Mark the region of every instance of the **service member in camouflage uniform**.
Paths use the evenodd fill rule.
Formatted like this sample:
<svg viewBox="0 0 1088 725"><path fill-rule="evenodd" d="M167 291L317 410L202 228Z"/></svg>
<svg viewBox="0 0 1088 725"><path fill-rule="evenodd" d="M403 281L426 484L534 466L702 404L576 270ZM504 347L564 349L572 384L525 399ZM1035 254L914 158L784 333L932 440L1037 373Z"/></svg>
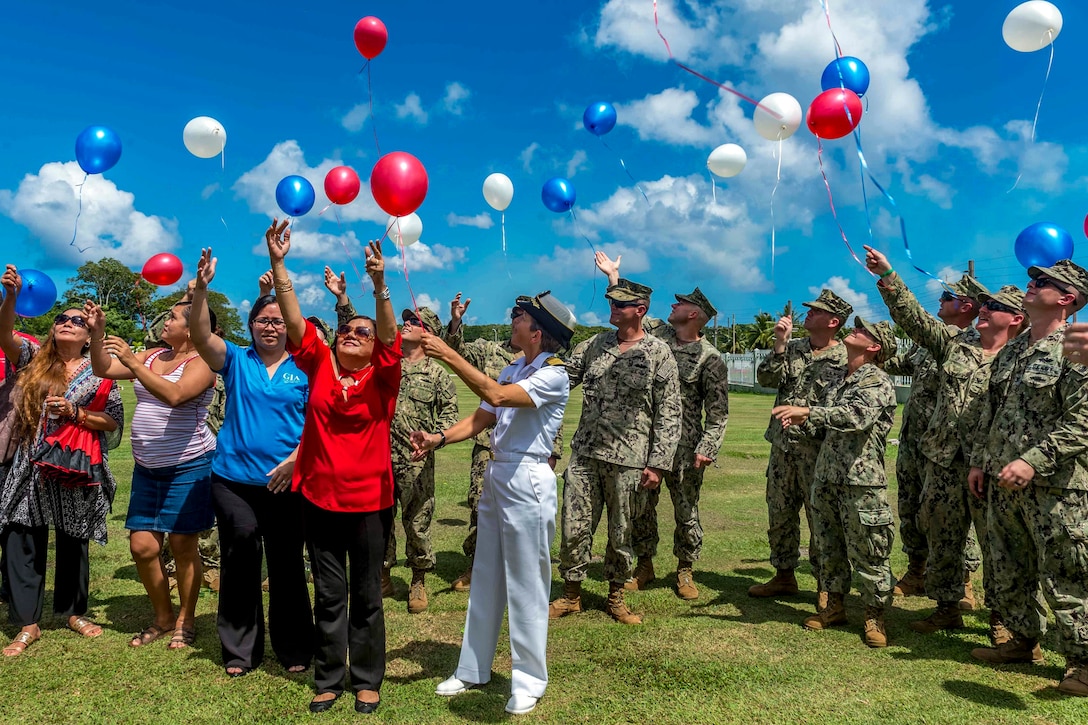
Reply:
<svg viewBox="0 0 1088 725"><path fill-rule="evenodd" d="M770 562L777 572L769 582L750 586L748 596L759 597L791 596L797 594L798 586L794 571L798 564L800 555L800 511L804 508L810 531L808 556L819 592L817 608L823 606L823 586L812 525L810 496L813 474L823 434L808 425L783 427L773 416L764 436L772 444L767 471L768 538L771 552ZM779 389L774 405L809 406L817 403L828 390L841 382L846 373L846 349L834 338L853 311L851 305L828 289L824 289L815 301L803 303L809 310L804 322L809 337L791 340L793 326L792 317L784 316L776 323L774 349L757 367L757 381L761 386Z"/></svg>
<svg viewBox="0 0 1088 725"><path fill-rule="evenodd" d="M664 481L673 503L674 521L673 552L678 561L675 584L677 595L684 600L697 599L698 592L693 580L692 563L700 558L703 536L698 507L705 468L714 462L722 445L728 418L728 369L720 353L701 333L709 320L717 315L717 311L697 286L689 295L678 295L667 320L643 317L643 328L668 343L678 367L682 408L681 436L671 469L664 474ZM633 575L624 586L629 590L645 589L655 576L653 562L659 541L657 507L660 491L660 487L642 490L642 505L634 523L633 550L638 559ZM597 252L595 259L598 268L607 276L610 285L619 281L620 256L614 262L604 252Z"/></svg>
<svg viewBox="0 0 1088 725"><path fill-rule="evenodd" d="M481 338L468 343L464 342L462 318L472 299L466 299L462 304L460 291L450 303L451 318L442 335L442 340L474 367L496 381L501 372L521 354L509 341L498 343ZM485 473L491 454L491 432L494 427L487 427L474 437L470 468L470 484L467 500L470 510L469 530L462 547L469 560L467 569L451 585L453 591L466 592L470 591L473 560L475 556L477 536L478 509ZM563 428L561 424L553 444L553 453L548 463L554 470L558 461L562 458L562 444Z"/></svg>
<svg viewBox="0 0 1088 725"><path fill-rule="evenodd" d="M633 570L632 519L641 488L659 487L663 473L671 469L680 435L681 405L677 367L668 344L642 330L642 320L649 307L651 288L622 279L606 288L611 310L610 321L618 330L603 332L576 346L567 367L572 387L584 383L582 414L571 444L572 454L566 470L562 512L562 537L559 572L564 581L564 594L550 604L549 616L554 619L581 610L581 586L591 559L592 537L603 508L607 508L608 542L603 570L610 584L607 609L611 617L622 624L641 624L641 617L631 612L624 600L624 584Z"/></svg>
<svg viewBox="0 0 1088 725"><path fill-rule="evenodd" d="M913 630L924 633L964 627L959 602L965 598L964 551L972 521L982 543L986 541L985 502L971 495L965 483L969 469L967 458L977 437L980 398L988 386L992 361L1005 344L1019 333L1026 319L1022 310L1023 292L1009 284L994 295L981 291L973 296L982 303L977 327L956 332L924 310L882 253L866 246L868 269L879 278L878 288L893 317L914 342L929 351L938 371L933 412L918 441L926 456L925 479L920 502L919 523L928 547L925 592L938 603L934 613L922 620L910 623ZM991 634L995 642L1007 638L1002 618L992 604L989 553L984 549L984 588L991 611Z"/></svg>
<svg viewBox="0 0 1088 725"><path fill-rule="evenodd" d="M970 485L976 494L986 493L994 597L1013 638L995 647L973 649L973 657L994 664L1043 661L1039 643L1046 628L1046 612L1037 599L1040 585L1056 621L1058 650L1066 656L1066 670L1058 688L1064 694L1088 696L1088 368L1061 356L1067 318L1088 301L1088 271L1068 260L1061 260L1049 267L1032 266L1024 305L1031 318L1031 329L1005 346L993 363L989 387L983 398L978 441L971 455Z"/></svg>
<svg viewBox="0 0 1088 725"><path fill-rule="evenodd" d="M926 596L925 573L929 546L918 520L927 459L920 442L933 413L937 398L938 368L929 350L915 343L907 352L896 355L883 368L891 375L911 376L912 380L909 396L903 411L896 468L898 507L903 551L908 555L908 570L895 586L896 596ZM972 277L966 274L957 282L950 285L941 295L937 316L946 327L948 338L973 329L972 325L980 310L979 294L987 290ZM973 526L969 531L965 552L965 596L960 602L961 608L972 610L975 603L970 576L981 564L981 555Z"/></svg>
<svg viewBox="0 0 1088 725"><path fill-rule="evenodd" d="M816 461L812 491L812 523L820 559L820 570L827 593L827 604L804 621L805 629L821 630L847 622L844 599L851 587L852 569L861 581L861 598L865 606L864 639L869 647L887 647L883 610L892 601L893 579L889 560L894 538L894 521L886 493L887 484L884 461L887 436L893 423L897 405L894 387L888 375L878 367L896 352L896 339L889 322L872 323L855 316L855 330L843 340L848 362L846 379L828 391L817 407L787 406L775 407L772 413L787 429L804 423L827 432Z"/></svg>

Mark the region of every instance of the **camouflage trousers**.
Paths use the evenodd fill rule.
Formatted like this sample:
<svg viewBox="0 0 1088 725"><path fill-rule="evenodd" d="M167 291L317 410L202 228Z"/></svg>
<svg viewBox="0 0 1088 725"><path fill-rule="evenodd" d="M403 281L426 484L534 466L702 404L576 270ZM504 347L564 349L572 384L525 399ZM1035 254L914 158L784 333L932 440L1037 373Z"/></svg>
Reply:
<svg viewBox="0 0 1088 725"><path fill-rule="evenodd" d="M563 580L571 582L585 580L591 557L593 535L601 518L603 510L607 508L607 523L608 539L604 562L604 577L611 582L622 583L628 579L633 567L632 530L633 514L636 509L643 469L628 467L578 455L573 453L564 475L563 504L561 518L561 539L559 571Z"/></svg>
<svg viewBox="0 0 1088 725"><path fill-rule="evenodd" d="M199 533L198 544L198 551L204 571L220 569L220 554L219 533L217 527ZM173 576L176 570L176 563L169 545L170 536L166 535L163 539L160 556L168 575Z"/></svg>
<svg viewBox="0 0 1088 725"><path fill-rule="evenodd" d="M394 467L395 498L393 515L395 522L396 506L400 506L402 523L406 541L405 549L406 565L413 570L430 571L435 568L436 558L432 546L430 529L435 508L435 464L433 454L427 458L422 466ZM389 569L397 563L396 528L395 525L391 527L386 549L384 566Z"/></svg>
<svg viewBox="0 0 1088 725"><path fill-rule="evenodd" d="M797 569L800 556L800 511L804 509L810 534L809 538L808 557L813 573L822 591L817 544L812 532L811 500L812 478L819 447L807 446L786 452L776 447L772 447L768 463L767 475L768 538L770 549L770 563L777 569Z"/></svg>
<svg viewBox="0 0 1088 725"><path fill-rule="evenodd" d="M490 449L478 443L474 443L472 454L470 472L470 486L468 492L468 502L470 509L470 519L468 533L463 543L463 552L470 560L474 560L477 538L478 508L483 486L484 475L489 461Z"/></svg>
<svg viewBox="0 0 1088 725"><path fill-rule="evenodd" d="M1046 629L1046 611L1038 596L1040 587L1054 615L1058 634L1056 649L1067 657L1088 663L1088 491L1046 487L1045 478L1021 491L1000 488L993 477L987 477L987 520L992 566L993 608L1001 612L1010 630L1021 636L1040 640Z"/></svg>
<svg viewBox="0 0 1088 725"><path fill-rule="evenodd" d="M898 511L900 522L900 534L904 553L911 557L921 558L928 556L928 544L925 533L918 520L925 477L925 465L928 461L919 448L917 436L908 433L908 437L901 438L896 464L897 496Z"/></svg>
<svg viewBox="0 0 1088 725"><path fill-rule="evenodd" d="M886 488L849 485L845 483L815 480L812 489L812 521L819 554L823 588L828 592L846 594L850 591L853 570L861 581L860 596L866 606L883 607L891 603L894 584L890 564L895 528Z"/></svg>
<svg viewBox="0 0 1088 725"><path fill-rule="evenodd" d="M979 542L986 543L986 503L971 494L966 481L970 466L958 455L951 465L945 468L927 460L918 522L928 543L928 551L925 584L927 596L939 602L959 601L964 595L965 571L976 572L985 557L987 564L983 572L984 590L988 597L991 586L988 558Z"/></svg>
<svg viewBox="0 0 1088 725"><path fill-rule="evenodd" d="M699 518L698 505L705 469L695 469L694 464L694 450L683 450L677 452L673 471L666 472L663 477L662 485L668 489L672 501L674 518L673 555L680 561L697 561L701 552L703 533ZM653 489L639 489L633 525L633 551L638 558L656 556L659 539L657 508L661 487Z"/></svg>

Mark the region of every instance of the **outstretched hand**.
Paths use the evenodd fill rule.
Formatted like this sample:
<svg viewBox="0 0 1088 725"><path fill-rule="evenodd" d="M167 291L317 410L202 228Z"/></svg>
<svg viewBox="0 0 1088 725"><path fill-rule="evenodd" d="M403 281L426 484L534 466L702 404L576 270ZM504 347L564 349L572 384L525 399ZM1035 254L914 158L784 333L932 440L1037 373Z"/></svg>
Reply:
<svg viewBox="0 0 1088 725"><path fill-rule="evenodd" d="M347 291L347 286L345 273L341 272L339 276L328 266L324 267L324 283L327 289L335 296L339 298L342 295L346 295Z"/></svg>
<svg viewBox="0 0 1088 725"><path fill-rule="evenodd" d="M419 430L410 433L410 442L413 448L412 461L418 461L422 460L441 442L441 436L438 434L429 434Z"/></svg>
<svg viewBox="0 0 1088 725"><path fill-rule="evenodd" d="M595 251L595 263L598 269L609 278L611 284L614 278L618 278L622 256L618 254L614 261L609 258L603 251Z"/></svg>
<svg viewBox="0 0 1088 725"><path fill-rule="evenodd" d="M212 247L201 249L201 256L197 266L196 287L206 291L215 276L217 263L217 258L212 256ZM267 293L263 291L263 274L262 277L262 296ZM267 273L270 277L271 273Z"/></svg>
<svg viewBox="0 0 1088 725"><path fill-rule="evenodd" d="M452 350L440 337L423 330L421 334L420 342L420 346L424 353L429 357L443 360Z"/></svg>
<svg viewBox="0 0 1088 725"><path fill-rule="evenodd" d="M471 302L471 298L466 298L463 304L461 301L462 293L458 292L455 297L450 303L450 307L451 323L460 323Z"/></svg>
<svg viewBox="0 0 1088 725"><path fill-rule="evenodd" d="M886 256L882 253L868 245L862 245L866 252L866 257L865 261L867 269L873 274L879 277L890 271L892 267Z"/></svg>
<svg viewBox="0 0 1088 725"><path fill-rule="evenodd" d="M0 276L0 283L3 287L6 295L10 295L14 294L16 298L21 290L22 282L21 277L18 273L15 265L8 264L2 276Z"/></svg>
<svg viewBox="0 0 1088 725"><path fill-rule="evenodd" d="M366 271L374 284L377 291L384 287L384 258L381 250L380 241L371 240L368 244L366 252Z"/></svg>
<svg viewBox="0 0 1088 725"><path fill-rule="evenodd" d="M271 270L267 270L258 277L259 292L259 296L263 297L272 294L274 287L274 277Z"/></svg>
<svg viewBox="0 0 1088 725"><path fill-rule="evenodd" d="M291 231L289 227L289 219L285 219L279 223L277 218L273 218L272 223L265 233L265 238L268 248L271 261L276 262L283 261L289 252Z"/></svg>
<svg viewBox="0 0 1088 725"><path fill-rule="evenodd" d="M92 340L102 340L104 336L105 322L105 315L100 306L91 300L86 300L83 309L83 315L90 335Z"/></svg>

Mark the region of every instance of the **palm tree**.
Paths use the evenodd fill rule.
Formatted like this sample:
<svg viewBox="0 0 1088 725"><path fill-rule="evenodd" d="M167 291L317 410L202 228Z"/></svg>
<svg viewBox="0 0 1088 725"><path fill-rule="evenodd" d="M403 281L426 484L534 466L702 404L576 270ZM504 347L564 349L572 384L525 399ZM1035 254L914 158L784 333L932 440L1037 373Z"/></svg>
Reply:
<svg viewBox="0 0 1088 725"><path fill-rule="evenodd" d="M772 347L774 342L774 328L778 318L766 312L760 312L752 323L742 326L742 337L745 349L749 350L756 349L768 349Z"/></svg>

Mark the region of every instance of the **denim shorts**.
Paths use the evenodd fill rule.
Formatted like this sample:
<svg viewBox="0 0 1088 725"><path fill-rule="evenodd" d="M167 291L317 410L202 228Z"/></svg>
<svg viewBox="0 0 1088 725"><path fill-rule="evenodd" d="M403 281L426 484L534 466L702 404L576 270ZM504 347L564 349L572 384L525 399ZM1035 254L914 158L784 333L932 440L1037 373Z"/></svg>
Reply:
<svg viewBox="0 0 1088 725"><path fill-rule="evenodd" d="M215 451L211 451L198 457L174 466L147 468L135 463L129 505L125 526L128 530L186 534L199 533L214 526L214 515L211 500L211 462Z"/></svg>

